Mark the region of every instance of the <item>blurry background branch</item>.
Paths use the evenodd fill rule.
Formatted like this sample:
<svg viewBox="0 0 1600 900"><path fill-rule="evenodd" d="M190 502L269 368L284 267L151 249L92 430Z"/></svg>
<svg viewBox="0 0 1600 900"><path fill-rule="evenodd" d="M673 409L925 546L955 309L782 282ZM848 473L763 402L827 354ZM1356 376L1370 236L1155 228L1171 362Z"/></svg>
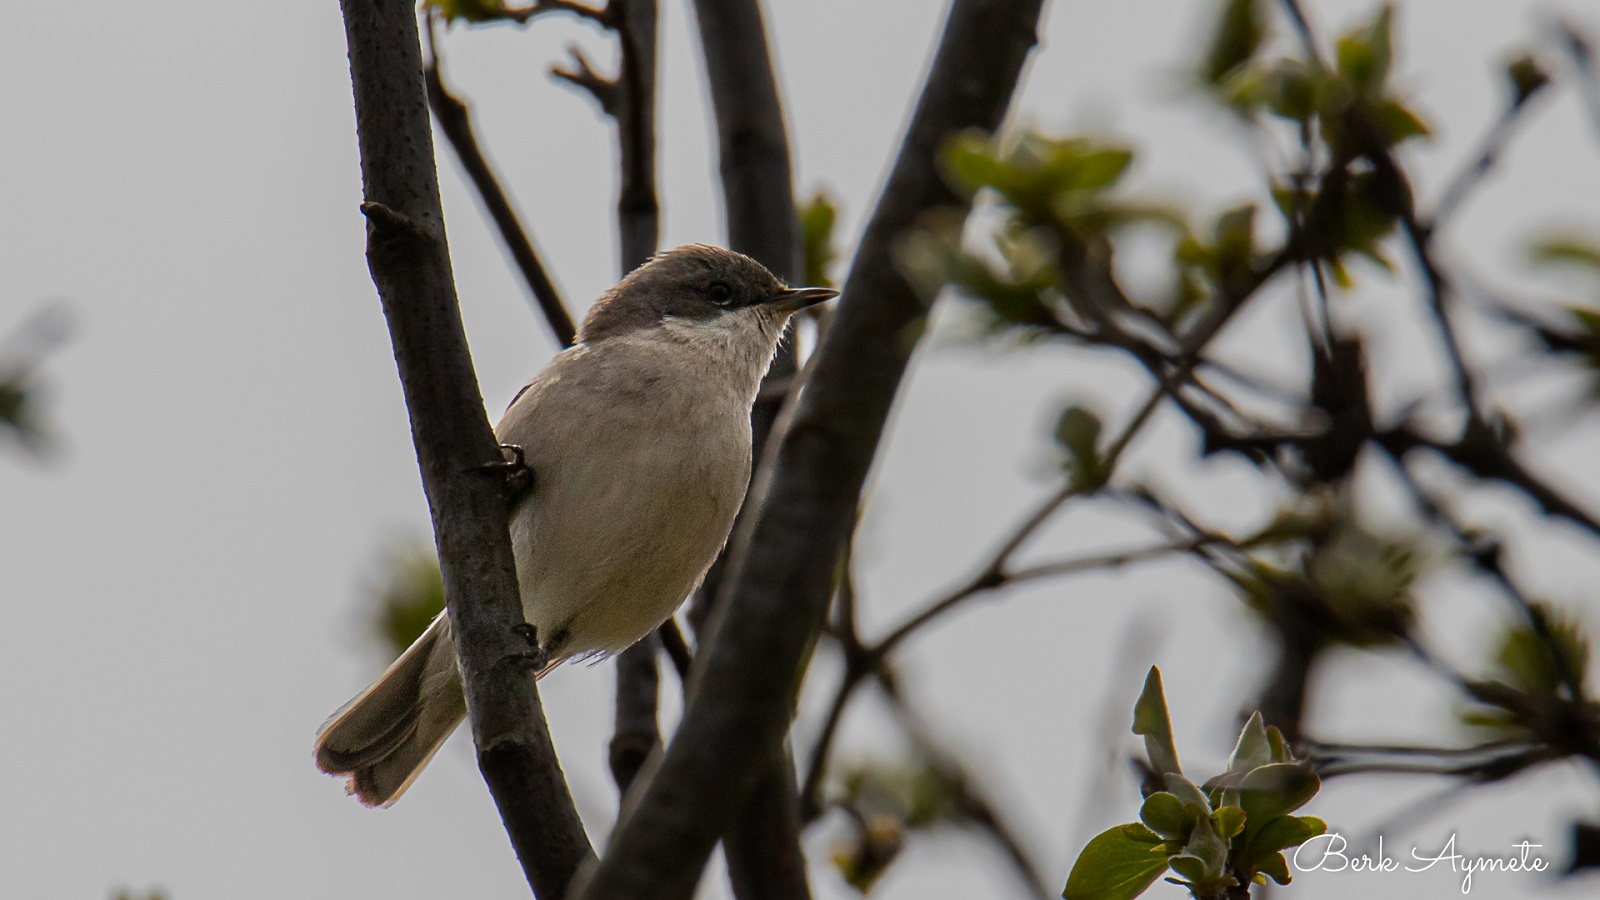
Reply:
<svg viewBox="0 0 1600 900"><path fill-rule="evenodd" d="M40 410L38 373L48 357L72 332L72 316L66 303L57 301L43 304L9 332L0 336L0 434L6 435L36 458L48 457L55 445L55 439Z"/></svg>

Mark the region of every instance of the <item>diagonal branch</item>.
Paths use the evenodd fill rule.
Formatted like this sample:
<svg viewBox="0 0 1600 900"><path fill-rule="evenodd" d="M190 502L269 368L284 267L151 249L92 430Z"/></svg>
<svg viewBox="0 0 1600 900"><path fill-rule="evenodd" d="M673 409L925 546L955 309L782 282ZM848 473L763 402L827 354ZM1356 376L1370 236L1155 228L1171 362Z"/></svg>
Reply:
<svg viewBox="0 0 1600 900"><path fill-rule="evenodd" d="M966 128L993 130L1000 124L1035 36L1043 0L955 0L934 62L898 158L859 248L835 321L778 445L762 466L753 499L761 513L737 537L732 572L707 632L685 714L677 733L583 892L588 899L689 898L715 842L733 825L790 723L790 700L803 655L821 624L839 555L854 522L859 496L927 307L891 261L895 243L927 210L961 204L937 172L936 155L947 138Z"/></svg>
<svg viewBox="0 0 1600 900"><path fill-rule="evenodd" d="M562 897L577 869L594 856L554 753L532 675L522 661L526 643L514 629L523 622L507 523L510 495L505 481L481 468L501 458L484 411L461 323L446 242L428 117L416 14L411 0L343 0L368 222L368 261L388 322L433 525L479 764L531 886L541 897Z"/></svg>
<svg viewBox="0 0 1600 900"><path fill-rule="evenodd" d="M425 71L428 99L436 120L476 190L554 336L562 346L570 346L575 336L574 324L516 212L476 139L468 106L445 87L436 48Z"/></svg>

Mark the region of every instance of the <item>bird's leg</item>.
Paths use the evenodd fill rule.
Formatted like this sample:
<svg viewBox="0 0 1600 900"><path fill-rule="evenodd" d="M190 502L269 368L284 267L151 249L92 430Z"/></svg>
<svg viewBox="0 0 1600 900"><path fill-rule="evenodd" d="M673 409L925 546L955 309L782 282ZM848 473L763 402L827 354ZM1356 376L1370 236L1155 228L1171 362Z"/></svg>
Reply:
<svg viewBox="0 0 1600 900"><path fill-rule="evenodd" d="M540 647L537 627L525 622L512 626L511 630L523 639L530 649L520 652L510 654L502 661L526 667L536 672L545 668L548 662L548 653Z"/></svg>
<svg viewBox="0 0 1600 900"><path fill-rule="evenodd" d="M526 463L523 448L517 444L501 443L499 447L504 458L499 461L473 467L472 471L501 473L504 478L512 500L518 500L533 488L535 478L533 469Z"/></svg>

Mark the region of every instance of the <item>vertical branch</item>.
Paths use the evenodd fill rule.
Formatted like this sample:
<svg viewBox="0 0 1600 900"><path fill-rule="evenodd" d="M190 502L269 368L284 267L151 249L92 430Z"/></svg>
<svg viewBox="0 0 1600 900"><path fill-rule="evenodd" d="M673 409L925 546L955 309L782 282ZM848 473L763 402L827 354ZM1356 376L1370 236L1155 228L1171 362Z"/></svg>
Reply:
<svg viewBox="0 0 1600 900"><path fill-rule="evenodd" d="M624 797L648 758L661 744L657 715L660 677L657 662L657 652L660 645L657 635L652 633L616 657L616 691L613 735L609 743L609 766L620 794Z"/></svg>
<svg viewBox="0 0 1600 900"><path fill-rule="evenodd" d="M659 216L655 170L655 110L658 21L657 0L611 0L606 15L620 42L620 67L615 89L615 104L610 111L616 122L620 170L617 217L622 275L648 260L658 248ZM658 719L659 683L658 652L663 643L653 634L622 653L617 659L614 732L610 744L610 769L623 799L641 768L661 744Z"/></svg>
<svg viewBox="0 0 1600 900"><path fill-rule="evenodd" d="M659 210L655 169L655 118L658 15L656 0L612 0L607 10L620 43L619 104L616 110L621 176L617 207L621 254L621 270L625 274L649 259L656 252L659 232Z"/></svg>
<svg viewBox="0 0 1600 900"><path fill-rule="evenodd" d="M791 282L802 274L800 231L793 195L793 176L788 137L758 0L695 0L694 8L717 128L719 168L730 248L758 260L781 279ZM782 404L783 392L762 391L753 414L754 460L763 459L766 442ZM696 630L703 627L722 582L726 566L725 554L715 562L689 615ZM766 379L768 384L792 377L796 365L792 337L785 337Z"/></svg>
<svg viewBox="0 0 1600 900"><path fill-rule="evenodd" d="M368 262L388 322L433 525L479 763L530 884L541 897L560 898L579 867L594 856L554 753L533 678L523 661L526 644L513 628L523 622L507 523L509 496L503 479L482 467L501 458L485 415L462 328L447 249L429 123L415 10L410 0L343 0L368 222Z"/></svg>
<svg viewBox="0 0 1600 900"><path fill-rule="evenodd" d="M689 701L676 735L633 806L581 895L589 899L689 898L714 844L742 811L790 721L790 700L802 656L821 623L841 550L853 526L859 496L927 307L891 261L896 240L929 209L962 204L937 173L937 151L950 136L966 128L994 129L1000 124L1035 36L1043 0L955 0L929 75L901 149L845 284L843 301L787 428L762 467L753 500L760 514L741 530L724 594L703 642Z"/></svg>
<svg viewBox="0 0 1600 900"><path fill-rule="evenodd" d="M784 281L796 280L802 273L800 230L794 200L790 147L759 0L697 0L693 3L717 128L719 168L730 248L759 260ZM778 900L810 897L799 833L801 828L793 760L781 742L771 750L766 770L737 826L722 837L733 894L741 900ZM752 414L753 459L761 460L784 398L782 392L762 391ZM725 553L716 560L690 611L696 629L703 627L723 581L727 560ZM792 331L783 339L765 383L792 377L797 367Z"/></svg>

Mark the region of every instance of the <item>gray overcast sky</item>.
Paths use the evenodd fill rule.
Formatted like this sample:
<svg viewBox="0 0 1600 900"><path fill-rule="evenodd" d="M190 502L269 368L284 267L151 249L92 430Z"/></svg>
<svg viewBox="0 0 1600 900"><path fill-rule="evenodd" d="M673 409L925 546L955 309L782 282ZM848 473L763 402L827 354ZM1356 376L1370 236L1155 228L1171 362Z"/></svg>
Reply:
<svg viewBox="0 0 1600 900"><path fill-rule="evenodd" d="M226 4L81 2L11 4L0 74L0 334L48 297L70 300L79 331L47 366L50 411L67 447L54 465L0 457L0 597L0 895L17 898L101 897L120 884L196 898L525 896L526 889L460 733L394 810L366 811L311 766L313 730L383 663L361 633L358 604L393 539L427 536L427 522L383 319L364 265L356 151L342 26L333 0ZM1130 816L1135 794L1119 773L1107 797L1094 793L1105 734L1123 735L1140 672L1152 661L1164 666L1185 758L1222 760L1238 691L1253 689L1261 670L1234 600L1181 563L1019 591L950 619L905 654L915 697L1011 807L1054 881L1094 831ZM866 629L879 629L966 574L998 534L1046 490L1045 426L1065 398L1094 396L1114 410L1137 382L1128 367L1050 349L1014 353L945 347L921 355L876 474L863 544ZM1179 101L1177 63L1196 54L1207 4L1106 0L1054 4L1012 120L1056 131L1087 129L1131 137L1143 150L1131 186L1177 194L1212 212L1251 192L1253 162L1220 118ZM568 298L585 303L614 281L612 136L586 100L543 76L573 39L609 60L606 39L578 23L544 19L527 31L504 27L449 36L449 78L475 102L488 144ZM908 0L821 0L767 5L795 145L800 192L824 186L843 202L842 235L851 240L874 197L943 16L939 5ZM1440 138L1413 157L1425 199L1467 155L1500 106L1499 59L1532 37L1541 10L1567 9L1594 34L1600 20L1583 1L1423 0L1403 4L1401 74ZM1570 89L1550 100L1446 238L1453 255L1502 283L1526 279L1517 242L1556 223L1600 228L1600 142ZM444 152L445 201L463 307L487 405L495 413L554 350ZM662 156L665 244L721 240L704 97L685 3L663 4ZM1473 797L1387 845L1437 847L1455 830L1464 849L1491 853L1520 838L1565 847L1564 822L1600 807L1593 779L1561 767ZM1355 676L1314 699L1318 731L1369 740L1441 733L1443 689L1391 657L1339 658L1329 677ZM597 666L560 671L542 686L564 762L593 835L604 837L616 802L603 766L611 671ZM1259 521L1271 504L1236 462L1179 470L1191 437L1169 418L1136 447L1130 466L1186 482L1180 495L1229 526ZM880 887L884 898L996 896L1012 886L987 847L949 836L916 843ZM1600 577L1594 546L1557 528L1516 543L1518 565L1543 592L1574 601ZM1348 305L1353 319L1395 318L1378 343L1387 402L1439 377L1433 361L1407 358L1417 323L1386 311L1401 294L1379 286ZM1447 575L1432 586L1424 627L1448 651L1470 660L1501 607ZM1309 873L1295 897L1453 897L1455 880L1436 874L1361 878ZM1600 432L1593 417L1538 447L1538 465L1600 510L1593 468ZM1427 786L1374 783L1330 789L1314 811L1356 834ZM1037 557L1134 539L1133 525L1090 510L1069 517L1038 540ZM1293 364L1284 318L1266 310L1229 334L1269 372ZM892 751L869 703L850 719L845 756ZM1368 3L1311 2L1325 35L1351 25ZM1489 499L1472 509L1527 536L1526 510ZM1536 881L1506 874L1481 882L1480 896L1527 897ZM818 864L817 895L850 896L838 878ZM798 734L814 733L821 691L807 696ZM1541 896L1590 896L1594 882ZM810 848L826 859L826 832Z"/></svg>

